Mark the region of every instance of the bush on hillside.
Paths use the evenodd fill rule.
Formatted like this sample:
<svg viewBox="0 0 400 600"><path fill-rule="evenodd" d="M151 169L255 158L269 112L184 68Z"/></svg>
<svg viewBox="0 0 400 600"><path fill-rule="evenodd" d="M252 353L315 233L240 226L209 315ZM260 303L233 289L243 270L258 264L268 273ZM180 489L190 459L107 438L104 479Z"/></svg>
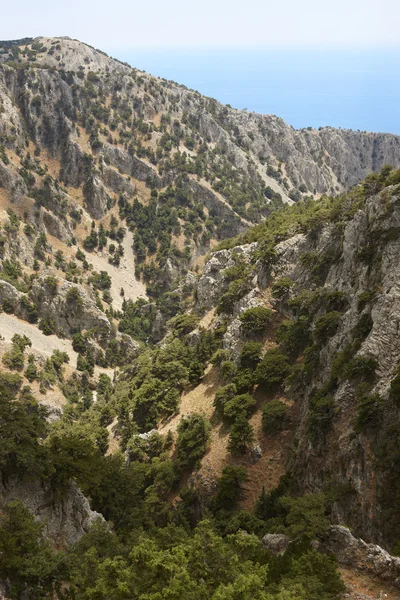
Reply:
<svg viewBox="0 0 400 600"><path fill-rule="evenodd" d="M240 356L240 366L243 368L255 369L258 364L261 360L261 355L263 347L261 343L251 341L244 344Z"/></svg>
<svg viewBox="0 0 400 600"><path fill-rule="evenodd" d="M288 357L281 352L279 348L271 348L265 355L262 361L258 365L255 372L255 378L256 382L266 389L275 387L283 382L290 372L290 366Z"/></svg>
<svg viewBox="0 0 400 600"><path fill-rule="evenodd" d="M342 315L336 311L332 311L321 316L317 321L315 325L314 334L317 343L321 345L325 344L336 332Z"/></svg>
<svg viewBox="0 0 400 600"><path fill-rule="evenodd" d="M287 406L279 400L275 399L264 405L262 413L262 425L264 432L270 435L274 435L285 429L288 424Z"/></svg>
<svg viewBox="0 0 400 600"><path fill-rule="evenodd" d="M247 333L252 333L257 334L263 332L266 328L271 319L272 311L264 307L255 307L247 310L241 314L239 318L243 329Z"/></svg>
<svg viewBox="0 0 400 600"><path fill-rule="evenodd" d="M253 442L255 438L253 429L246 417L243 413L237 416L230 430L228 445L228 451L235 455L245 454L248 446Z"/></svg>
<svg viewBox="0 0 400 600"><path fill-rule="evenodd" d="M194 414L187 418L183 419L178 426L178 437L176 447L176 454L177 462L180 468L193 467L204 455L207 449L209 438L210 428L209 424L202 415Z"/></svg>
<svg viewBox="0 0 400 600"><path fill-rule="evenodd" d="M285 297L289 292L294 283L289 277L283 277L278 280L273 284L272 289L272 295L274 298L281 299Z"/></svg>
<svg viewBox="0 0 400 600"><path fill-rule="evenodd" d="M247 418L251 413L255 406L256 402L254 398L248 393L235 396L231 399L225 402L223 409L223 414L225 418L229 419L234 420L243 415Z"/></svg>

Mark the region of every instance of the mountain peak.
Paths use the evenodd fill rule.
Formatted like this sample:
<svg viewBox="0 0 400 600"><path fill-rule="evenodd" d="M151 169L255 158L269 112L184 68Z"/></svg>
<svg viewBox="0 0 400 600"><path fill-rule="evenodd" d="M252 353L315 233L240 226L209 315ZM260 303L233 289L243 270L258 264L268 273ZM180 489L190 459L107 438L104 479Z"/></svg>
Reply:
<svg viewBox="0 0 400 600"><path fill-rule="evenodd" d="M90 72L116 72L127 73L131 71L130 67L110 57L104 52L94 48L87 44L67 36L53 37L41 37L26 38L19 40L0 42L0 62L12 60L22 63L26 62L33 63L40 66L85 73Z"/></svg>

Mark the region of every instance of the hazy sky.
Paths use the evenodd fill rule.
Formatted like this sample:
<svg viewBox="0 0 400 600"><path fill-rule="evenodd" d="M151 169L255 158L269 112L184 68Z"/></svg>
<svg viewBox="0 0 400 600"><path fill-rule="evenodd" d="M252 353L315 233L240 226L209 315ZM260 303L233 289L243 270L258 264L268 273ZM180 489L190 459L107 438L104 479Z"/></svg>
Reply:
<svg viewBox="0 0 400 600"><path fill-rule="evenodd" d="M24 37L68 35L107 51L141 47L229 47L277 44L311 44L400 45L400 2L396 0L277 0L204 0L196 2L187 0L37 0L3 0L1 10L0 39L12 39Z"/></svg>

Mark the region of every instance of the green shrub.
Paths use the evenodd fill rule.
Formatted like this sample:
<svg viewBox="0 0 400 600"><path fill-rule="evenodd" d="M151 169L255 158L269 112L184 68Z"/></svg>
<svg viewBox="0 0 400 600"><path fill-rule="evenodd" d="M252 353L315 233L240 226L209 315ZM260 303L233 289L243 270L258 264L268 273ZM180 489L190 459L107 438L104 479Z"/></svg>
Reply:
<svg viewBox="0 0 400 600"><path fill-rule="evenodd" d="M255 384L255 372L253 368L241 368L237 370L237 371L233 379L233 383L235 384L238 393L243 393L252 391Z"/></svg>
<svg viewBox="0 0 400 600"><path fill-rule="evenodd" d="M294 283L289 277L283 277L278 280L273 284L272 289L272 295L274 298L281 299L286 296L289 292Z"/></svg>
<svg viewBox="0 0 400 600"><path fill-rule="evenodd" d="M106 290L110 290L111 286L111 278L109 274L105 271L100 271L100 273L94 271L88 279L88 283L91 283L95 289L104 291Z"/></svg>
<svg viewBox="0 0 400 600"><path fill-rule="evenodd" d="M271 319L272 311L264 307L254 307L256 308L251 308L242 313L239 318L243 329L246 333L252 333L257 334L263 332L266 328Z"/></svg>
<svg viewBox="0 0 400 600"><path fill-rule="evenodd" d="M377 394L373 395L363 394L358 399L358 410L355 427L357 432L372 430L377 431L381 422L384 405L383 399Z"/></svg>
<svg viewBox="0 0 400 600"><path fill-rule="evenodd" d="M69 289L66 295L66 300L67 304L71 306L74 310L81 310L83 306L83 301L81 297L80 293L77 287L74 286Z"/></svg>
<svg viewBox="0 0 400 600"><path fill-rule="evenodd" d="M367 290L365 291L360 293L357 297L357 302L358 300L357 307L358 311L362 311L365 307L365 306L373 301L376 295L376 292L371 290Z"/></svg>
<svg viewBox="0 0 400 600"><path fill-rule="evenodd" d="M265 433L269 435L274 435L285 429L288 424L287 406L279 400L275 399L264 405L262 413L262 426Z"/></svg>
<svg viewBox="0 0 400 600"><path fill-rule="evenodd" d="M309 252L305 253L300 257L300 261L304 266L310 270L312 278L317 284L322 285L326 278L332 265L340 259L340 253L333 250L328 250L324 252Z"/></svg>
<svg viewBox="0 0 400 600"><path fill-rule="evenodd" d="M235 376L237 368L235 363L231 361L223 361L221 365L221 375L224 380L227 381L231 379Z"/></svg>
<svg viewBox="0 0 400 600"><path fill-rule="evenodd" d="M241 414L236 417L235 421L231 427L229 436L228 447L229 452L235 455L245 454L247 448L254 440L254 432L252 427L244 414Z"/></svg>
<svg viewBox="0 0 400 600"><path fill-rule="evenodd" d="M324 388L314 393L310 398L309 403L308 432L310 439L315 442L318 441L323 441L323 435L326 433L330 426L334 415L334 406L335 402L333 396L326 393L325 389Z"/></svg>
<svg viewBox="0 0 400 600"><path fill-rule="evenodd" d="M178 292L166 292L159 298L157 302L158 306L162 313L168 317L173 317L179 312L181 296Z"/></svg>
<svg viewBox="0 0 400 600"><path fill-rule="evenodd" d="M29 474L34 474L39 477L43 474L43 469L49 468L47 461L48 456L42 444L46 429L45 417L47 411L37 403L30 392L30 388L23 388L17 402L15 401L16 395L21 385L21 378L17 376L8 377L3 372L0 376L0 437L2 441L0 447L0 468L5 481L10 475L15 476Z"/></svg>
<svg viewBox="0 0 400 600"><path fill-rule="evenodd" d="M102 372L99 376L97 387L97 396L98 400L104 400L106 403L110 400L113 389L113 385L111 380L109 376L103 373Z"/></svg>
<svg viewBox="0 0 400 600"><path fill-rule="evenodd" d="M57 295L57 289L58 287L56 278L52 276L49 276L45 278L44 283L49 294L53 297Z"/></svg>
<svg viewBox="0 0 400 600"><path fill-rule="evenodd" d="M29 380L27 381L31 382L35 381L38 377L38 372L33 355L29 355L28 360L28 365L25 371L25 377Z"/></svg>
<svg viewBox="0 0 400 600"><path fill-rule="evenodd" d="M16 373L0 372L0 399L5 401L9 401L15 397L19 390L22 384L23 379Z"/></svg>
<svg viewBox="0 0 400 600"><path fill-rule="evenodd" d="M372 382L375 377L375 373L378 366L377 360L371 356L363 355L359 355L350 360L346 367L345 372L347 378L354 381L355 380L367 382Z"/></svg>
<svg viewBox="0 0 400 600"><path fill-rule="evenodd" d="M255 369L258 364L261 360L261 356L263 345L258 342L251 341L244 344L240 356L240 363L241 367L249 369Z"/></svg>
<svg viewBox="0 0 400 600"><path fill-rule="evenodd" d="M328 529L330 523L326 515L326 499L324 494L320 493L318 494L309 494L296 498L288 496L282 497L280 501L282 505L287 511L286 521L288 534L294 539L311 540Z"/></svg>
<svg viewBox="0 0 400 600"><path fill-rule="evenodd" d="M178 336L187 334L194 330L198 324L199 320L195 315L187 314L183 314L174 317L168 321L168 325L173 333Z"/></svg>
<svg viewBox="0 0 400 600"><path fill-rule="evenodd" d="M27 347L31 347L32 346L32 342L31 341L26 335L14 334L11 341L12 341L13 346L18 349L22 352L24 352Z"/></svg>
<svg viewBox="0 0 400 600"><path fill-rule="evenodd" d="M24 335L14 334L12 338L12 349L3 355L2 361L5 366L11 370L22 370L24 366L24 354L25 348L32 345L31 341L28 337Z"/></svg>
<svg viewBox="0 0 400 600"><path fill-rule="evenodd" d="M176 447L176 454L177 462L180 468L193 467L204 455L207 449L209 438L210 426L203 416L198 414L194 414L180 421L178 428L178 437Z"/></svg>
<svg viewBox="0 0 400 600"><path fill-rule="evenodd" d="M301 316L295 320L284 320L278 329L276 335L276 340L289 355L295 357L299 355L310 342L309 325L309 319L305 316Z"/></svg>
<svg viewBox="0 0 400 600"><path fill-rule="evenodd" d="M247 418L251 413L255 406L256 402L254 398L249 394L241 394L234 397L226 402L223 407L223 413L224 417L233 420L243 415Z"/></svg>
<svg viewBox="0 0 400 600"><path fill-rule="evenodd" d="M325 344L336 332L342 315L338 311L333 311L321 316L317 321L315 325L314 334L317 343L321 345Z"/></svg>
<svg viewBox="0 0 400 600"><path fill-rule="evenodd" d="M42 535L43 524L37 522L30 512L20 500L12 500L3 507L0 519L0 547L1 563L0 570L2 579L6 580L11 588L13 598L20 598L28 588L33 598L48 597L53 594L54 572L60 559Z"/></svg>
<svg viewBox="0 0 400 600"><path fill-rule="evenodd" d="M122 309L123 310L123 314L118 326L119 331L129 334L135 339L142 341L147 341L152 332L152 325L156 316L157 310L155 304L149 303L143 299L138 299L135 303L132 300L124 301Z"/></svg>
<svg viewBox="0 0 400 600"><path fill-rule="evenodd" d="M353 330L354 337L361 342L364 341L369 334L373 326L373 321L371 315L368 313L364 313L360 318L357 323Z"/></svg>
<svg viewBox="0 0 400 600"><path fill-rule="evenodd" d="M2 303L2 307L3 311L7 314L13 314L14 312L15 307L13 302L12 301L12 300L5 298Z"/></svg>
<svg viewBox="0 0 400 600"><path fill-rule="evenodd" d="M360 249L357 253L357 258L364 263L370 266L372 265L374 260L377 256L378 254L377 250L379 250L371 243L369 243L369 244Z"/></svg>
<svg viewBox="0 0 400 600"><path fill-rule="evenodd" d="M6 280L15 281L22 275L22 271L20 263L17 261L13 261L8 259L4 259L2 265L2 273L5 277Z"/></svg>
<svg viewBox="0 0 400 600"><path fill-rule="evenodd" d="M298 598L298 593L296 590L300 589L304 595L300 597L308 600L334 600L342 595L346 591L346 587L341 579L336 566L336 562L333 557L324 555L315 550L310 550L299 557L294 558L291 564L290 572L282 577L282 583L283 589L290 589L291 585L295 585L293 598Z"/></svg>
<svg viewBox="0 0 400 600"><path fill-rule="evenodd" d="M237 302L242 298L250 291L251 287L249 281L246 279L239 279L241 280L232 281L229 286L228 291L221 297L220 302L217 308L217 314L230 314L232 311L236 302Z"/></svg>
<svg viewBox="0 0 400 600"><path fill-rule="evenodd" d="M289 358L281 352L279 348L271 348L265 355L263 359L256 368L255 377L256 382L265 388L274 387L282 383L290 372Z"/></svg>
<svg viewBox="0 0 400 600"><path fill-rule="evenodd" d="M304 363L303 367L304 373L307 379L311 377L317 368L319 363L320 352L320 348L315 344L311 344L313 345L307 347L304 352Z"/></svg>
<svg viewBox="0 0 400 600"><path fill-rule="evenodd" d="M221 478L217 482L217 491L215 501L216 509L230 509L234 508L242 497L242 484L247 481L247 473L245 467L228 466L223 469Z"/></svg>
<svg viewBox="0 0 400 600"><path fill-rule="evenodd" d="M73 349L75 352L84 354L86 350L87 346L87 342L85 337L84 336L81 332L76 332L72 337L72 345Z"/></svg>
<svg viewBox="0 0 400 600"><path fill-rule="evenodd" d="M26 313L26 317L29 323L37 323L38 319L38 310L36 304L29 301L29 299L25 296L24 295L21 299L20 303L21 309L25 311Z"/></svg>
<svg viewBox="0 0 400 600"><path fill-rule="evenodd" d="M345 293L337 290L331 291L327 291L323 288L321 295L321 299L325 307L327 312L336 311L341 312L345 311L348 307L349 303L347 297Z"/></svg>
<svg viewBox="0 0 400 600"><path fill-rule="evenodd" d="M218 389L215 395L214 404L215 409L220 416L222 416L224 411L224 407L227 402L236 396L237 392L236 386L232 382Z"/></svg>
<svg viewBox="0 0 400 600"><path fill-rule="evenodd" d="M86 372L91 376L93 375L94 371L94 361L93 357L87 354L83 354L79 353L77 359L77 370Z"/></svg>
<svg viewBox="0 0 400 600"><path fill-rule="evenodd" d="M42 331L44 335L51 335L55 333L56 331L56 326L54 320L48 317L43 317L39 322L38 328Z"/></svg>
<svg viewBox="0 0 400 600"><path fill-rule="evenodd" d="M223 349L218 349L212 356L210 360L211 364L217 366L221 365L222 362L228 361L231 357L231 353L229 350Z"/></svg>
<svg viewBox="0 0 400 600"><path fill-rule="evenodd" d="M13 370L21 371L24 366L24 355L22 351L17 348L13 348L13 349L7 352L3 355L2 362L8 369Z"/></svg>
<svg viewBox="0 0 400 600"><path fill-rule="evenodd" d="M95 248L96 248L98 244L98 236L95 227L94 223L92 223L92 228L90 234L85 239L83 243L84 249L90 252Z"/></svg>

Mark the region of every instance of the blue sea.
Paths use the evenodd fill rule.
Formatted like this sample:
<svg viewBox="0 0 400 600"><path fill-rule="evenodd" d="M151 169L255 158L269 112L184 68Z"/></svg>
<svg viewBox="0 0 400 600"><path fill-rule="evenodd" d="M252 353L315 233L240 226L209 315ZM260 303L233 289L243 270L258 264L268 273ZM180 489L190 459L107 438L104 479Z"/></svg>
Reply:
<svg viewBox="0 0 400 600"><path fill-rule="evenodd" d="M123 51L108 50L110 54L148 73L176 81L232 107L260 113L277 115L296 128L329 126L400 134L400 45L398 48L374 49L364 49L300 48L222 49L209 50L189 49L146 49Z"/></svg>

